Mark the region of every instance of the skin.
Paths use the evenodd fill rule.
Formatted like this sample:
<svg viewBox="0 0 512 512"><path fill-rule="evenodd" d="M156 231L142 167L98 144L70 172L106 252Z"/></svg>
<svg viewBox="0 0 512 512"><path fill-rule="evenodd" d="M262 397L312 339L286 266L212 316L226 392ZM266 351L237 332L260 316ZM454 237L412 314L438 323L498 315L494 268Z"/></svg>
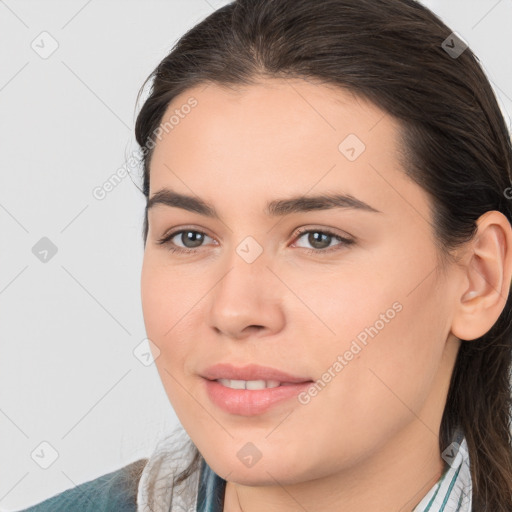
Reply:
<svg viewBox="0 0 512 512"><path fill-rule="evenodd" d="M432 228L429 198L424 190L406 177L398 159L398 123L374 105L343 90L301 80L268 79L236 91L212 84L187 90L173 100L164 119L193 96L199 104L157 143L151 163L150 197L163 187L201 198L214 206L222 220L159 204L148 211L149 229L141 277L142 306L147 334L160 351L155 360L162 383L179 420L212 469L227 481L224 512L338 511L342 502L344 512L412 510L442 474L444 467L438 444L439 428L460 339L473 340L488 331L503 311L512 273L512 229L501 212L488 212L479 219L477 236L457 254L458 262L440 266ZM346 352L358 334L373 324L397 301L403 307L307 405L292 398L256 417L230 415L209 401L200 372L219 361L241 366L253 362L317 380ZM347 193L369 204L381 213L341 208L297 213L274 219L263 212L268 200L323 193ZM197 230L207 235L194 254L176 254L156 241L174 228ZM331 231L356 241L346 246L334 237L327 240L331 253L306 235L295 235L299 227ZM356 134L367 148L352 162L337 147L348 134ZM262 254L249 264L237 254L236 247L250 234L263 249ZM261 452L261 460L247 468L236 454L249 441ZM188 247L180 234L172 239L178 247Z"/></svg>

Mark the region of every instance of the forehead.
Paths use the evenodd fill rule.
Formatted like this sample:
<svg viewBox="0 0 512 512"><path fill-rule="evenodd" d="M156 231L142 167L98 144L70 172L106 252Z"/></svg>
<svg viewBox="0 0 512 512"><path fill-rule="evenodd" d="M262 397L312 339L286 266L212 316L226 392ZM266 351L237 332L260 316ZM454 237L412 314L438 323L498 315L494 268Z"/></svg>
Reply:
<svg viewBox="0 0 512 512"><path fill-rule="evenodd" d="M399 125L374 104L346 89L299 79L267 79L252 85L236 86L222 86L214 83L198 85L183 92L171 101L160 124L165 127L166 121L172 120L172 126L167 125L163 138L173 139L175 143L180 142L180 134L189 137L192 131L203 141L219 147L224 146L227 134L233 140L253 146L262 142L268 147L284 142L308 141L308 147L317 147L319 142L324 142L324 148L343 139L346 134L353 133L369 141L372 130L379 124L378 137L387 134L391 142Z"/></svg>
<svg viewBox="0 0 512 512"><path fill-rule="evenodd" d="M154 149L151 164L150 195L167 186L188 194L197 194L215 202L216 193L224 193L242 206L251 198L262 195L266 197L305 194L309 191L339 191L356 196L378 208L389 195L397 196L392 183L408 181L398 161L399 123L374 104L343 89L302 80L269 79L250 86L232 88L211 84L204 84L188 89L173 99L162 118L161 125L164 129ZM412 182L404 185L416 186Z"/></svg>

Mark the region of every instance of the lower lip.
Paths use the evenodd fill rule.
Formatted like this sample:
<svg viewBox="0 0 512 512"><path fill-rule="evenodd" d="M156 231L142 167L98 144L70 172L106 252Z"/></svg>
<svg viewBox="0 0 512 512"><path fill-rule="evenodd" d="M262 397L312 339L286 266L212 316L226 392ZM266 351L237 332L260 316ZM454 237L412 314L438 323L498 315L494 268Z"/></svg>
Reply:
<svg viewBox="0 0 512 512"><path fill-rule="evenodd" d="M246 416L252 416L261 414L265 412L275 405L296 396L313 384L313 382L308 382L288 385L284 385L273 388L267 388L259 390L250 390L232 389L225 386L216 381L205 379L207 393L211 401L228 413Z"/></svg>

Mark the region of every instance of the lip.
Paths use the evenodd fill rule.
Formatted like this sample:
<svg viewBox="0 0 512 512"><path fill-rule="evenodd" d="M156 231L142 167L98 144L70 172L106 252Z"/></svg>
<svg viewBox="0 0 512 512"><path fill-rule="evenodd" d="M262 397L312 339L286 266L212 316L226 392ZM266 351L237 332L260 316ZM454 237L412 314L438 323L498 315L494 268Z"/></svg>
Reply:
<svg viewBox="0 0 512 512"><path fill-rule="evenodd" d="M295 376L280 370L274 368L262 366L255 364L251 364L241 367L237 367L227 363L221 363L209 367L201 372L201 376L211 381L219 379L242 380L276 380L282 383L296 384L301 383L312 382L311 377Z"/></svg>
<svg viewBox="0 0 512 512"><path fill-rule="evenodd" d="M253 416L262 414L266 412L270 409L296 396L307 389L313 383L309 381L258 390L236 389L232 389L223 385L215 380L209 380L203 377L206 389L206 394L213 403L226 412L230 414L244 416ZM295 399L295 406L299 406L299 401Z"/></svg>

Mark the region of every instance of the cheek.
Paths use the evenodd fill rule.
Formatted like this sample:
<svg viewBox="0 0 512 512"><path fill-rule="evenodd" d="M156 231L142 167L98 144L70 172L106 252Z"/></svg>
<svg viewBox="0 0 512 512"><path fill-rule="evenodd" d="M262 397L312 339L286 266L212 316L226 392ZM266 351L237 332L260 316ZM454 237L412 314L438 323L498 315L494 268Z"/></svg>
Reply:
<svg viewBox="0 0 512 512"><path fill-rule="evenodd" d="M157 340L171 339L175 336L175 332L181 329L182 321L186 321L187 311L191 312L197 299L194 282L189 278L183 277L177 269L166 267L158 256L147 251L144 257L141 275L141 299L144 319L147 331L152 333Z"/></svg>
<svg viewBox="0 0 512 512"><path fill-rule="evenodd" d="M432 272L436 259L429 248L411 248L407 256L396 251L379 258L379 262L369 260L351 272L320 282L324 285L313 294L311 286L305 287L304 303L312 304L322 320L336 334L328 333L319 321L308 323L304 335L310 340L318 340L318 329L325 331L322 342L310 347L316 351L316 375L322 379L317 398L312 398L309 406L313 416L327 412L334 428L351 429L356 423L365 430L372 430L378 439L386 423L389 430L414 417L411 410L418 411L426 400L441 361L447 334L446 327L447 304L444 289ZM422 258L410 258L411 254L422 254Z"/></svg>
<svg viewBox="0 0 512 512"><path fill-rule="evenodd" d="M154 262L151 255L146 254L144 259L141 276L141 299L145 328L147 336L160 350L159 356L155 359L155 363L160 373L161 377L165 382L169 376L162 372L164 368L174 374L180 345L174 342L176 338L175 334L181 327L180 317L183 317L183 291L180 284L173 280L173 272L167 272ZM172 360L173 367L169 366ZM171 352L174 357L169 357Z"/></svg>
<svg viewBox="0 0 512 512"><path fill-rule="evenodd" d="M341 293L337 321L333 311L330 317L333 326L338 335L334 344L324 346L320 356L323 364L320 373L330 370L335 376L306 407L312 406L309 414L313 416L322 415L327 425L331 425L333 436L337 432L351 432L352 442L363 450L369 438L377 443L408 422L412 421L425 404L441 361L446 335L444 323L445 309L442 298L442 289L437 287L432 276L411 293L413 279L407 279L407 268L401 267L402 280L394 281L392 273L385 281L374 280L372 286L351 294Z"/></svg>
<svg viewBox="0 0 512 512"><path fill-rule="evenodd" d="M193 280L203 278L204 274L200 274L199 278L192 275L188 276L174 268L168 268L155 254L147 253L144 259L141 276L141 298L144 321L147 336L158 348L160 352L155 361L159 374L169 397L173 402L183 390L183 381L188 375L186 363L191 352L199 341L194 338L198 335L198 323L202 316L204 323L204 316L201 310L203 302L199 300L206 292L204 285Z"/></svg>
<svg viewBox="0 0 512 512"><path fill-rule="evenodd" d="M158 341L165 331L164 321L167 317L164 311L169 311L167 304L168 299L167 294L167 288L161 274L156 266L152 265L151 258L145 256L141 274L141 300L144 320L147 334L150 339L156 338L153 341L159 345Z"/></svg>

